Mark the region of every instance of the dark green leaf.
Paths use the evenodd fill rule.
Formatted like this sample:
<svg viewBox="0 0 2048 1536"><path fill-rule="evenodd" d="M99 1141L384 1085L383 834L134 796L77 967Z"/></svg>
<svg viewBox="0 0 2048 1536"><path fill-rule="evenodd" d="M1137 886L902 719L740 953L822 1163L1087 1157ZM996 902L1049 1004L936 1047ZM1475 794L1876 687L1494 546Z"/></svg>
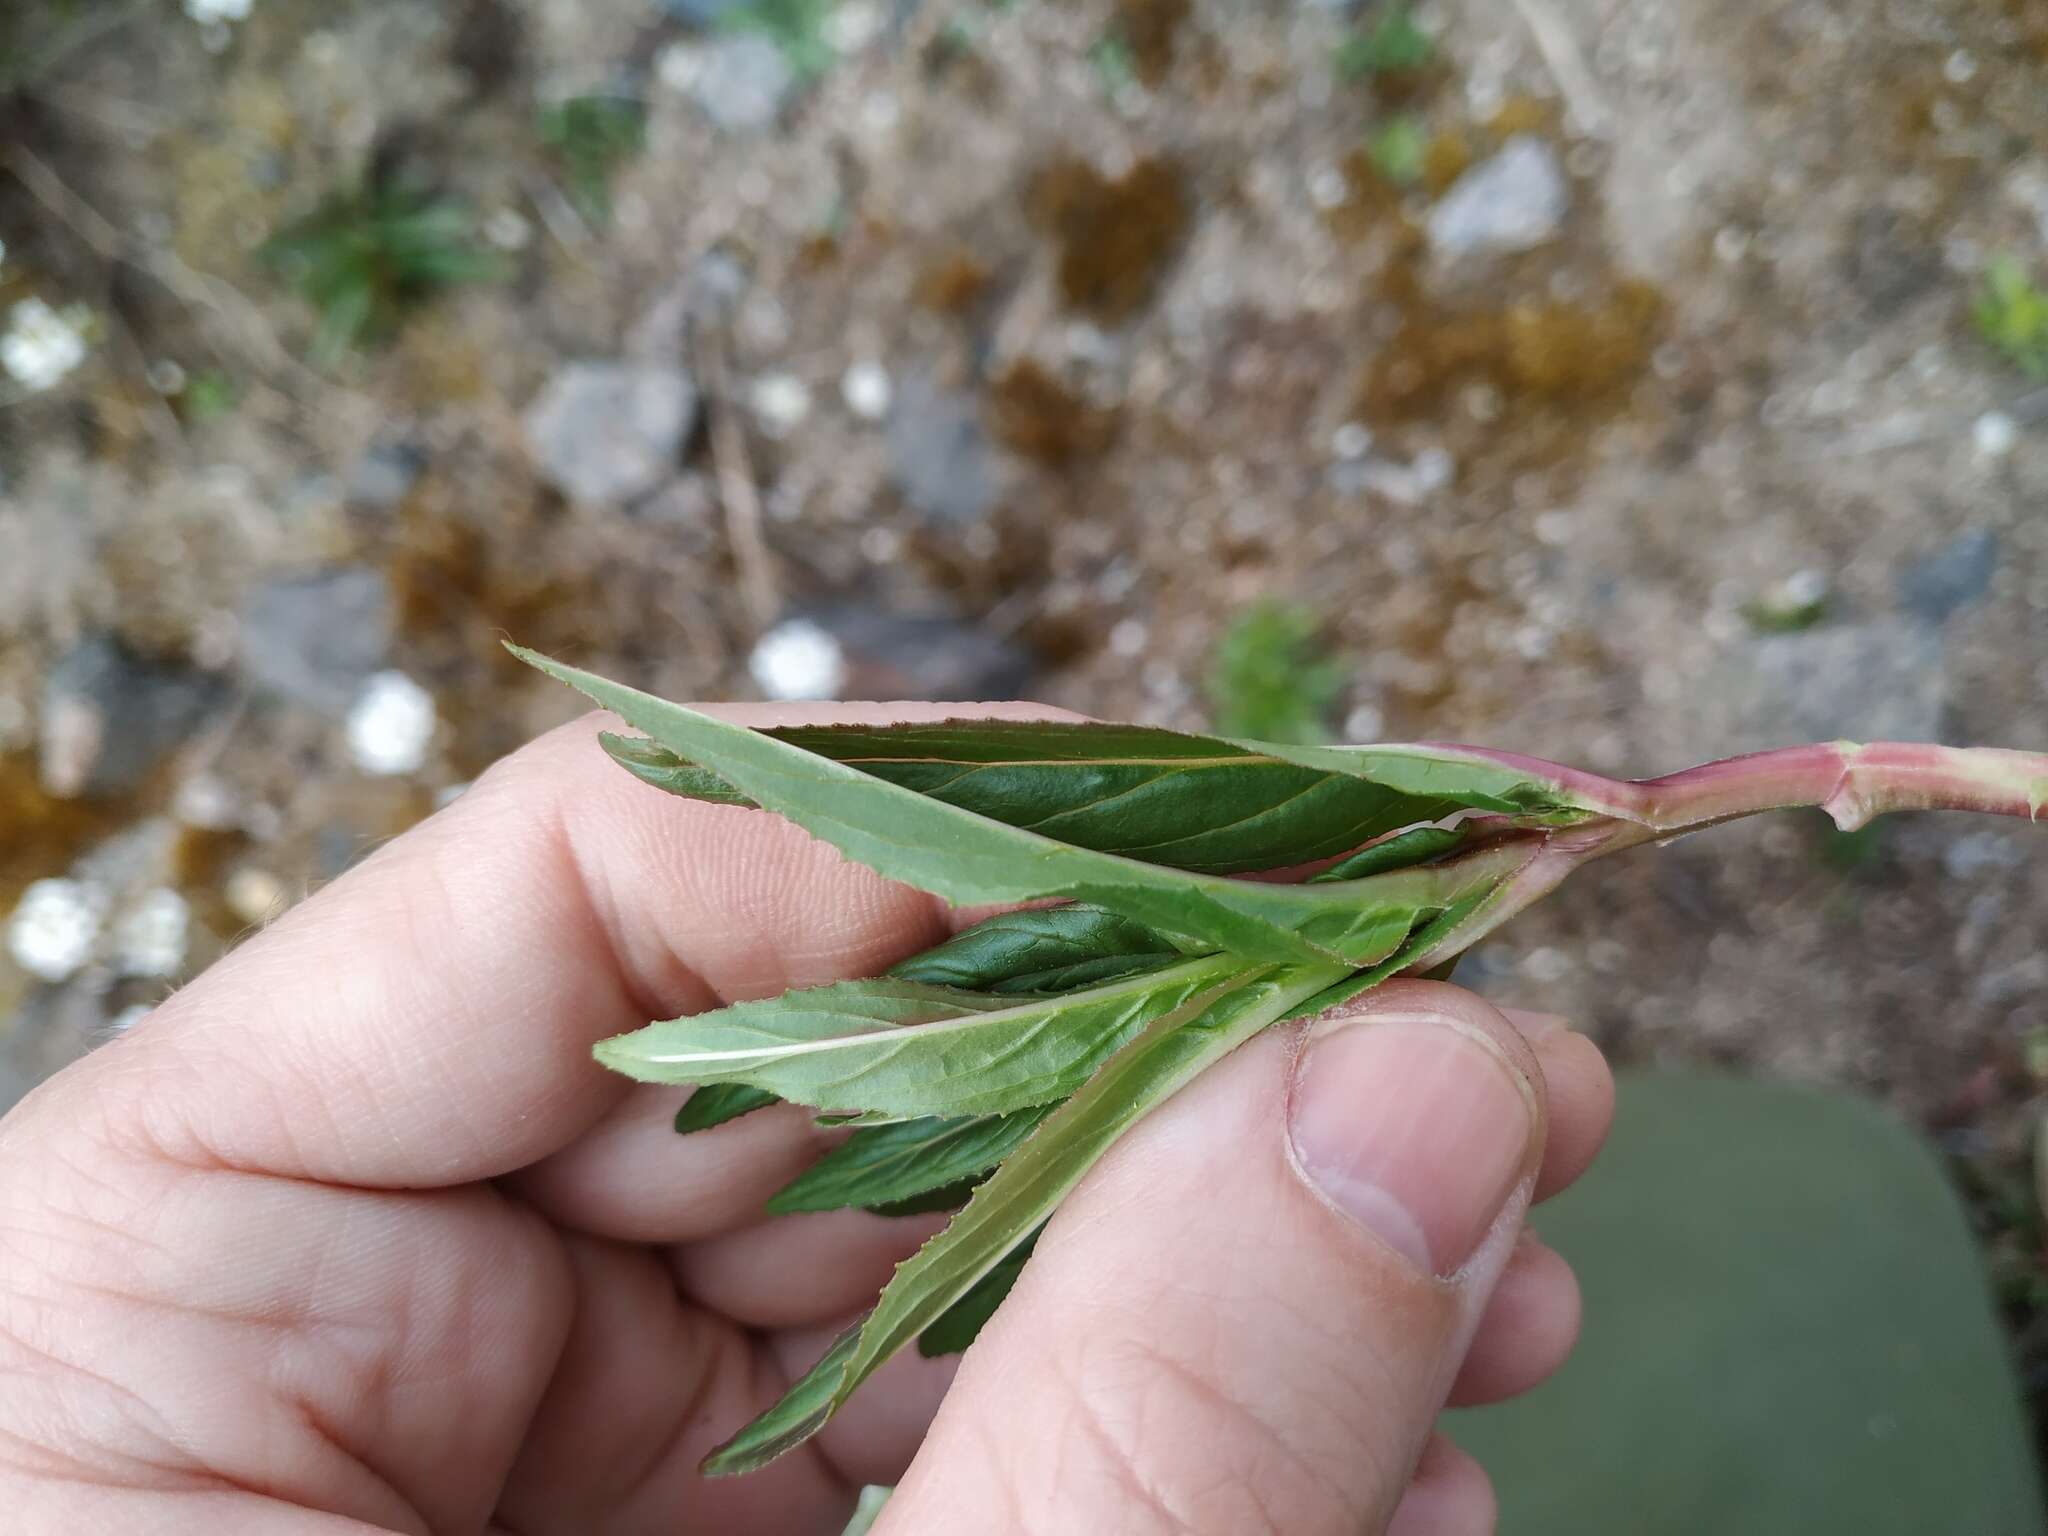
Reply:
<svg viewBox="0 0 2048 1536"><path fill-rule="evenodd" d="M980 1175L905 1198L861 1207L875 1214L889 1219L957 1209L966 1203L982 1180Z"/></svg>
<svg viewBox="0 0 2048 1536"><path fill-rule="evenodd" d="M1312 877L1309 883L1326 883L1368 877L1388 871L1430 861L1465 841L1466 834L1455 828L1417 827L1367 847Z"/></svg>
<svg viewBox="0 0 2048 1536"><path fill-rule="evenodd" d="M645 737L629 737L602 731L598 741L610 757L645 782L676 795L707 802L752 807L754 802L713 774L687 762Z"/></svg>
<svg viewBox="0 0 2048 1536"><path fill-rule="evenodd" d="M1138 923L1088 902L998 914L893 967L888 974L899 978L993 993L1069 991L1155 968L1181 957L1171 942Z"/></svg>
<svg viewBox="0 0 2048 1536"><path fill-rule="evenodd" d="M917 1344L920 1354L932 1358L965 1351L1010 1292L1028 1260L1044 1227L1039 1227L918 1336Z"/></svg>
<svg viewBox="0 0 2048 1536"><path fill-rule="evenodd" d="M696 1089L678 1110L674 1123L676 1132L687 1133L708 1129L779 1101L774 1093L740 1084L707 1084Z"/></svg>
<svg viewBox="0 0 2048 1536"><path fill-rule="evenodd" d="M1227 989L1157 1018L1114 1056L989 1177L948 1227L899 1268L859 1330L851 1350L838 1343L780 1402L705 1459L702 1470L713 1476L753 1471L809 1437L875 1369L931 1326L1040 1226L1097 1159L1132 1125L1207 1068L1278 1018L1340 979L1342 967L1313 964L1266 966L1241 974Z"/></svg>
<svg viewBox="0 0 2048 1536"><path fill-rule="evenodd" d="M628 1076L655 1082L743 1082L795 1102L836 1110L878 1111L894 1116L1000 1114L1065 1098L1111 1053L1154 1018L1217 990L1244 966L1229 955L1191 958L1159 971L1056 997L1002 997L885 978L800 990L661 1023L598 1044L597 1059Z"/></svg>
<svg viewBox="0 0 2048 1536"><path fill-rule="evenodd" d="M845 1142L825 1154L768 1202L769 1211L779 1213L897 1204L987 1172L1024 1141L1053 1110L1050 1104L996 1116L946 1118L926 1117L857 1130Z"/></svg>
<svg viewBox="0 0 2048 1536"><path fill-rule="evenodd" d="M1300 863L1343 853L1400 828L1436 821L1462 809L1551 815L1575 809L1561 787L1486 761L1418 748L1307 748L1232 742L1141 726L995 720L860 726L782 727L760 733L973 813L1077 847L1205 873L1235 873ZM606 744L633 773L672 792L737 804L745 797L677 752L663 756L659 746L633 744L628 755Z"/></svg>
<svg viewBox="0 0 2048 1536"><path fill-rule="evenodd" d="M1282 959L1371 964L1393 951L1420 910L1440 908L1474 883L1492 884L1532 855L1527 848L1486 849L1440 865L1393 872L1365 881L1312 886L1240 881L1182 872L1075 847L965 811L759 732L736 726L513 647L515 654L616 712L656 741L878 872L958 902L1018 903L1055 896L1091 900L1155 928L1256 960ZM1527 775L1468 754L1430 748L1316 749L1275 748L1320 769L1328 761L1373 765L1412 782L1475 787L1513 782L1536 794Z"/></svg>

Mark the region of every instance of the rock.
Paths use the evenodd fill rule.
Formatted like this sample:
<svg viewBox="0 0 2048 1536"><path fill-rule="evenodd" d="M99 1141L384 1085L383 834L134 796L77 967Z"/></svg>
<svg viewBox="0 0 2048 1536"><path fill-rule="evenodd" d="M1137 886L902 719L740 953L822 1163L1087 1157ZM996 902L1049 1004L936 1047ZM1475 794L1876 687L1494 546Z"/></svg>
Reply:
<svg viewBox="0 0 2048 1536"><path fill-rule="evenodd" d="M529 447L540 473L574 501L617 505L647 493L672 475L696 415L697 393L691 377L679 367L579 361L559 368L529 406L523 421Z"/></svg>
<svg viewBox="0 0 2048 1536"><path fill-rule="evenodd" d="M380 571L364 566L343 566L271 581L255 590L244 604L239 622L242 670L259 686L284 699L332 717L344 715L367 681L382 665L393 635L393 604L387 580Z"/></svg>
<svg viewBox="0 0 2048 1536"><path fill-rule="evenodd" d="M847 677L845 650L837 638L811 618L797 617L781 622L762 635L749 656L749 672L766 698L779 701L839 698Z"/></svg>
<svg viewBox="0 0 2048 1536"><path fill-rule="evenodd" d="M84 882L66 878L46 878L32 882L23 893L6 927L8 954L22 970L44 982L57 983L69 979L89 962L97 946L105 918L105 893Z"/></svg>
<svg viewBox="0 0 2048 1536"><path fill-rule="evenodd" d="M909 507L927 520L947 524L967 524L986 517L995 499L996 487L990 445L975 401L966 395L938 390L926 379L906 381L890 418L887 434L891 476Z"/></svg>
<svg viewBox="0 0 2048 1536"><path fill-rule="evenodd" d="M1718 757L1765 748L1841 739L1927 741L1940 739L1947 688L1944 648L1939 632L1898 619L1761 636L1729 657L1687 694L1688 725L1697 732L1701 757Z"/></svg>
<svg viewBox="0 0 2048 1536"><path fill-rule="evenodd" d="M1928 557L1901 570L1897 580L1898 599L1907 610L1929 623L1939 624L1986 594L1998 567L1999 543L1995 533L1982 528L1964 531Z"/></svg>
<svg viewBox="0 0 2048 1536"><path fill-rule="evenodd" d="M382 777L415 773L424 763L437 729L438 713L432 696L402 672L386 670L370 678L348 711L345 730L350 756L364 772Z"/></svg>
<svg viewBox="0 0 2048 1536"><path fill-rule="evenodd" d="M1451 260L1465 255L1516 252L1533 248L1557 236L1570 206L1566 176L1554 149L1542 139L1526 134L1510 138L1493 156L1466 171L1429 213L1427 229L1432 248L1439 257Z"/></svg>
<svg viewBox="0 0 2048 1536"><path fill-rule="evenodd" d="M1862 209L1854 221L1844 265L1844 277L1876 318L1889 318L1934 285L1942 276L1941 250L1896 212L1878 207Z"/></svg>
<svg viewBox="0 0 2048 1536"><path fill-rule="evenodd" d="M720 130L734 134L757 133L773 127L797 82L796 74L779 45L764 35L748 32L720 36L706 44L697 58L689 91L701 111Z"/></svg>
<svg viewBox="0 0 2048 1536"><path fill-rule="evenodd" d="M1021 646L943 613L902 614L882 612L848 603L809 609L800 617L838 646L841 660L840 696L853 698L973 700L1003 699L1019 696L1030 685L1035 661Z"/></svg>
<svg viewBox="0 0 2048 1536"><path fill-rule="evenodd" d="M141 659L109 635L80 642L51 668L44 685L41 720L39 772L44 789L58 797L116 795L132 791L222 703L226 692L219 679L186 667Z"/></svg>
<svg viewBox="0 0 2048 1536"><path fill-rule="evenodd" d="M410 492L426 464L426 454L419 444L404 437L381 437L374 440L349 472L344 493L347 504L381 511L389 511L399 506Z"/></svg>
<svg viewBox="0 0 2048 1536"><path fill-rule="evenodd" d="M656 8L666 16L696 28L709 28L748 4L750 0L654 0Z"/></svg>

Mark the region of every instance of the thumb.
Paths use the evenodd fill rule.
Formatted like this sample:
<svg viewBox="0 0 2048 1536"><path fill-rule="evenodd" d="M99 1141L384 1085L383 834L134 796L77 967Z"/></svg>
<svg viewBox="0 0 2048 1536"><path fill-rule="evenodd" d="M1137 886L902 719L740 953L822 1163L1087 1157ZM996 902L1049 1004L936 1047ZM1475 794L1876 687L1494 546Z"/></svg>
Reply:
<svg viewBox="0 0 2048 1536"><path fill-rule="evenodd" d="M1129 1134L1076 1191L1048 1229L1013 1294L971 1352L879 1529L889 1533L1107 1531L1379 1533L1400 1502L1528 1206L1545 1134L1541 1074L1528 1047L1495 1009L1467 993L1436 984L1394 983L1299 1031L1272 1030L1209 1072Z"/></svg>

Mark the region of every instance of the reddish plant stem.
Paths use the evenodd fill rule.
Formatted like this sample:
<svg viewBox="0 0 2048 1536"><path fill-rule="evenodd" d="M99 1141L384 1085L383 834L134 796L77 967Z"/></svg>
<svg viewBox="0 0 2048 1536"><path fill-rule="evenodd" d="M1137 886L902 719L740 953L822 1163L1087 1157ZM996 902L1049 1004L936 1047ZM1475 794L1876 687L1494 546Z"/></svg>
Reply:
<svg viewBox="0 0 2048 1536"><path fill-rule="evenodd" d="M1844 741L1744 755L1642 782L1609 780L1529 758L1488 752L1481 755L1563 784L1567 791L1603 814L1561 829L1531 826L1512 818L1475 818L1470 825L1481 844L1466 860L1485 852L1497 860L1515 844L1534 847L1472 915L1415 959L1406 973L1421 974L1462 952L1549 893L1581 865L1610 853L1777 808L1819 807L1843 830L1854 830L1884 812L1911 809L1955 809L2043 820L2048 808L2048 754L1903 743L1853 744Z"/></svg>

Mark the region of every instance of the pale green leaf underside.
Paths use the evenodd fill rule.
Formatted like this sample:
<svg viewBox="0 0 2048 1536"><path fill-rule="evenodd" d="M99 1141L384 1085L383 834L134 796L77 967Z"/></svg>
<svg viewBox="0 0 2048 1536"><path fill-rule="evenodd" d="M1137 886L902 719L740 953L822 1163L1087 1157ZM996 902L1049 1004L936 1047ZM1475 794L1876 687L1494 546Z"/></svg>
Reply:
<svg viewBox="0 0 2048 1536"><path fill-rule="evenodd" d="M882 1363L929 1328L1038 1227L1102 1154L1136 1121L1268 1024L1342 979L1342 967L1319 964L1267 966L1238 976L1226 990L1156 1019L1112 1058L987 1179L950 1225L901 1266L849 1345L843 1339L776 1405L705 1459L705 1473L722 1475L752 1471L802 1442Z"/></svg>
<svg viewBox="0 0 2048 1536"><path fill-rule="evenodd" d="M1404 938L1417 910L1443 906L1472 871L1435 866L1320 886L1278 885L1193 874L1077 848L975 815L746 728L729 724L515 647L514 654L576 688L670 750L709 770L760 805L786 817L875 871L960 903L1018 903L1048 897L1088 899L1167 933L1188 936L1253 959L1335 961L1355 966L1379 960Z"/></svg>
<svg viewBox="0 0 2048 1536"><path fill-rule="evenodd" d="M1070 1094L1101 1060L1155 1017L1221 984L1243 966L1232 956L1207 956L1091 989L1049 997L1002 997L887 978L806 989L655 1024L599 1043L594 1052L604 1065L645 1082L741 1083L820 1108L899 1115L985 1115L1047 1103Z"/></svg>

